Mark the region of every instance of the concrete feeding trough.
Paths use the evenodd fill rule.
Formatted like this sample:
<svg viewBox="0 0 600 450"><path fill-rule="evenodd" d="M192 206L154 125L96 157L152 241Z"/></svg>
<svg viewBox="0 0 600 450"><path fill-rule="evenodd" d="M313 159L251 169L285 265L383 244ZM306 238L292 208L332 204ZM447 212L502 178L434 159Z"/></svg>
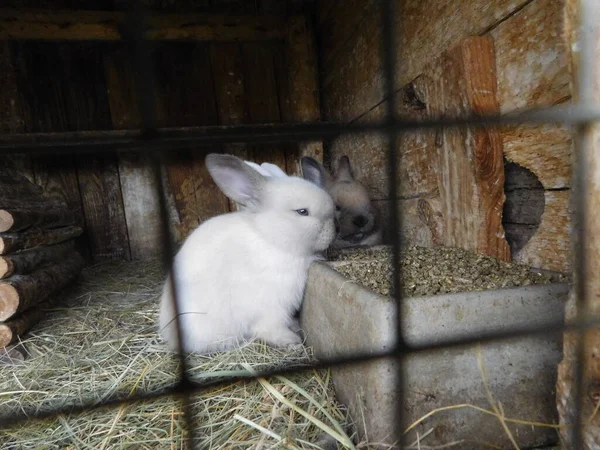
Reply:
<svg viewBox="0 0 600 450"><path fill-rule="evenodd" d="M396 386L397 362L391 358L331 369L337 399L348 407L362 439L389 445L398 439L397 433L427 414L440 408L462 405L471 405L491 410L478 360L478 346L472 346L424 352L405 357L403 367L405 392L400 395ZM531 325L541 325L563 319L569 286L565 281L544 284L479 291L404 298L404 337L409 344L437 343L447 339ZM390 297L378 294L334 270L346 261L316 263L311 267L300 320L308 345L313 347L316 357L323 360L347 356L380 353L390 349L395 343L396 304ZM480 346L486 383L494 399L502 404L505 417L531 422L557 423L555 400L556 368L562 357L561 339L539 336L484 344ZM420 445L438 446L463 441L452 448L489 448L485 443L512 449L506 432L496 417L469 406L464 406L433 413L407 433L410 444L421 438ZM551 445L558 441L555 429L507 423L515 439L522 449ZM403 424L397 428L395 410L398 400L404 403ZM353 261L360 268L367 261Z"/></svg>

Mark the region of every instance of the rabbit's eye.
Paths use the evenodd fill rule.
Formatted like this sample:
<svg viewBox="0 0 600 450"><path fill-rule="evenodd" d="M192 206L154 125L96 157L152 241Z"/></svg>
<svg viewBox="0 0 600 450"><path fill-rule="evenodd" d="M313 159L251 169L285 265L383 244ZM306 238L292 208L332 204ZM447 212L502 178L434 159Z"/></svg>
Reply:
<svg viewBox="0 0 600 450"><path fill-rule="evenodd" d="M309 214L309 213L308 209L302 208L303 209L298 209L297 208L296 213L302 216L308 216Z"/></svg>
<svg viewBox="0 0 600 450"><path fill-rule="evenodd" d="M338 205L336 205L336 211L340 211L341 209L342 208Z"/></svg>

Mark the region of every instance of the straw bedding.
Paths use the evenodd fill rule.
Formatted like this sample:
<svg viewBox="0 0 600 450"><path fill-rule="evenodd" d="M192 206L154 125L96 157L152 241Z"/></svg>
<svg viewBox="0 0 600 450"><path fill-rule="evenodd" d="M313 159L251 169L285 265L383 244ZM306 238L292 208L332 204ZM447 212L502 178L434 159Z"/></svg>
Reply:
<svg viewBox="0 0 600 450"><path fill-rule="evenodd" d="M155 261L131 263L117 262L85 269L78 284L65 293L60 308L51 309L46 318L27 336L24 345L29 354L25 363L0 366L0 414L31 413L137 394L161 391L175 383L178 366L177 359L158 340L156 329L158 298L164 276L160 264ZM192 409L202 449L330 448L333 434L342 440L348 440L347 414L335 401L328 371L313 370L287 377L233 384L192 395ZM162 397L156 400L27 423L0 431L0 441L2 449L182 449L183 417L180 401L172 397ZM190 356L191 377L199 381L286 366L305 366L313 359L309 349L282 352L258 343L253 343L237 350L208 357Z"/></svg>

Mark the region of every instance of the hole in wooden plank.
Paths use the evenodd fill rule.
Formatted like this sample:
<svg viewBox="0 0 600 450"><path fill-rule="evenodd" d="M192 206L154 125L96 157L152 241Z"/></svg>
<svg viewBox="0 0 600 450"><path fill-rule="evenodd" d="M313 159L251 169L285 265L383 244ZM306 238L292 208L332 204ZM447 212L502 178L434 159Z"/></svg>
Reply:
<svg viewBox="0 0 600 450"><path fill-rule="evenodd" d="M536 232L540 224L545 204L544 187L535 174L526 168L505 159L504 169L505 173L505 191L506 199L503 210L503 225L506 237L513 255L523 248Z"/></svg>

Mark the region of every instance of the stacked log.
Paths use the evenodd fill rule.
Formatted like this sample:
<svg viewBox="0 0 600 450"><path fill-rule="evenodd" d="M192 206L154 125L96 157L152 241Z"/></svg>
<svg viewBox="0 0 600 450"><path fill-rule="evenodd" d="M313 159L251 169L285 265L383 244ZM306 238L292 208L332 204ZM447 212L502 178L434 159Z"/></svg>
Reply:
<svg viewBox="0 0 600 450"><path fill-rule="evenodd" d="M18 174L0 171L0 352L6 352L8 347L26 333L44 316L44 312L58 292L72 283L84 267L85 261L76 249L75 238L81 235L83 230L77 223L77 219L65 202L45 197L40 188Z"/></svg>

